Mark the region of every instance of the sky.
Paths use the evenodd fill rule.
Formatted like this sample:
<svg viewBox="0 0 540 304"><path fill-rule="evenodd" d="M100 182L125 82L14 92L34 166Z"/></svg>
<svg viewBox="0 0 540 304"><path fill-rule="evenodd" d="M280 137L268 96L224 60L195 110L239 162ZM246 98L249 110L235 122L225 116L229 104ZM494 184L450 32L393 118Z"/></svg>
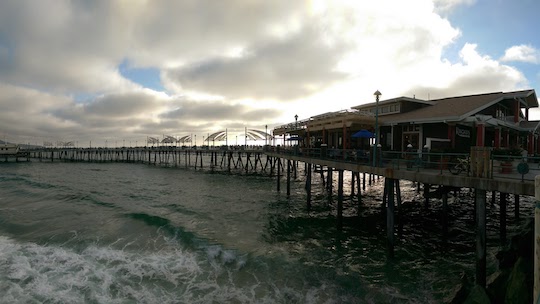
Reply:
<svg viewBox="0 0 540 304"><path fill-rule="evenodd" d="M230 143L246 129L270 130L275 126L309 118L314 115L341 110L374 101L373 92L380 90L382 100L403 96L431 99L462 95L540 88L540 36L533 32L540 27L540 0L334 0L330 1L180 0L176 1L124 0L64 0L50 1L0 0L0 135L12 142L39 144L44 142L73 141L79 146L92 146L145 144L147 137L197 135L199 145L207 134L227 129ZM531 119L540 119L540 111L531 111Z"/></svg>

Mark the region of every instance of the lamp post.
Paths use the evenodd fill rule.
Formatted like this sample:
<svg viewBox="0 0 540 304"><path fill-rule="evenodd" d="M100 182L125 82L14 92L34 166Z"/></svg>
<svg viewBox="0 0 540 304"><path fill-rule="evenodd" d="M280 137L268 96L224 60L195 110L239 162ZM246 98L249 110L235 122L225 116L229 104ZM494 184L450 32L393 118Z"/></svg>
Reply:
<svg viewBox="0 0 540 304"><path fill-rule="evenodd" d="M378 116L378 115L379 96L382 95L378 90L377 90L374 94L376 98L375 117L375 143L373 155L373 166L378 166L377 161L376 163L378 145L379 143L379 135Z"/></svg>
<svg viewBox="0 0 540 304"><path fill-rule="evenodd" d="M299 128L298 127L297 121L298 117L298 115L293 116L295 117L295 129Z"/></svg>
<svg viewBox="0 0 540 304"><path fill-rule="evenodd" d="M267 130L268 126L266 124L265 126L265 147L267 145L267 141L268 131Z"/></svg>

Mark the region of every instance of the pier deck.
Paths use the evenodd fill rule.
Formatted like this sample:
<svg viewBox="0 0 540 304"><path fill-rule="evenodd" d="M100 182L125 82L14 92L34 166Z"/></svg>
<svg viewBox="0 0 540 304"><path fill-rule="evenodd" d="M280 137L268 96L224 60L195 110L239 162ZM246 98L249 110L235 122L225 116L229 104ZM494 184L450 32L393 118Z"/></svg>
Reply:
<svg viewBox="0 0 540 304"><path fill-rule="evenodd" d="M284 153L270 152L266 152L267 156L277 157L314 164L317 165L331 167L338 170L344 170L356 172L364 172L394 179L406 180L423 183L446 186L471 188L489 191L494 191L512 194L535 196L534 183L534 177L540 172L536 170L531 170L523 176L518 173L500 174L502 173L493 173L493 177L488 178L474 177L467 176L465 172L459 175L454 175L450 173L448 169L420 168L407 169L406 165L397 166L387 165L380 167L375 167L351 161L345 161L338 159L332 159L310 156L300 156Z"/></svg>

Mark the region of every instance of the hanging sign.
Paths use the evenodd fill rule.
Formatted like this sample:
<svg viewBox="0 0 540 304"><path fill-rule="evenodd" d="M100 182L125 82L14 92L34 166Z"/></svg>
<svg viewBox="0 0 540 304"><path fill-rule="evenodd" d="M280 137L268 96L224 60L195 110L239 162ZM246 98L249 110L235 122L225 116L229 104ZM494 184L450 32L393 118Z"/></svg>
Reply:
<svg viewBox="0 0 540 304"><path fill-rule="evenodd" d="M468 138L470 138L470 130L460 128L456 126L456 134L461 137Z"/></svg>

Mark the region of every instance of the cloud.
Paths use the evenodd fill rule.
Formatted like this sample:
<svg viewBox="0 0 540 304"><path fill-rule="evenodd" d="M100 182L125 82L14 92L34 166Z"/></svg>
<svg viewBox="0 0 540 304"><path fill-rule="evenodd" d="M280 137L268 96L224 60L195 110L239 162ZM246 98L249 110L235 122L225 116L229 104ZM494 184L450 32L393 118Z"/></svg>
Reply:
<svg viewBox="0 0 540 304"><path fill-rule="evenodd" d="M209 93L230 98L259 98L292 99L312 94L321 90L346 77L344 73L336 71L337 64L345 51L345 46L329 46L324 43L315 29L305 29L300 32L282 39L277 39L247 50L247 55L236 58L221 57L166 71L164 77L169 81L178 82L183 89Z"/></svg>
<svg viewBox="0 0 540 304"><path fill-rule="evenodd" d="M538 62L538 51L529 45L511 47L500 60L471 43L456 45L465 29L457 29L442 14L473 4L472 0L364 1L255 1L233 0L224 1L202 0L166 1L119 0L115 1L58 1L50 2L0 1L0 130L25 137L44 136L90 138L141 138L147 135L198 132L205 134L219 129L253 127L291 122L297 113L302 119L325 112L338 110L373 101L373 92L379 89L387 99L403 95L435 98L464 94L525 88L529 83L521 71L504 63L512 61ZM152 70L155 76L159 73L164 92L157 92L126 78L119 70L126 61L131 69ZM460 50L458 59L444 58L447 51ZM72 96L89 96L83 102Z"/></svg>
<svg viewBox="0 0 540 304"><path fill-rule="evenodd" d="M505 54L500 60L504 62L510 62L514 61L532 63L536 64L540 63L540 51L529 45L520 45L516 46L512 46L505 51Z"/></svg>
<svg viewBox="0 0 540 304"><path fill-rule="evenodd" d="M466 44L461 50L459 55L462 61L454 64L449 64L444 67L440 67L436 82L426 83L432 85L425 85L419 84L410 88L405 94L409 96L415 95L420 98L428 99L428 94L431 99L463 95L503 91L509 91L521 88L527 88L528 82L523 73L513 67L502 64L488 56L478 53L476 44Z"/></svg>
<svg viewBox="0 0 540 304"><path fill-rule="evenodd" d="M436 11L440 12L441 13L448 13L452 11L457 7L464 6L472 6L478 0L434 0L435 7Z"/></svg>

